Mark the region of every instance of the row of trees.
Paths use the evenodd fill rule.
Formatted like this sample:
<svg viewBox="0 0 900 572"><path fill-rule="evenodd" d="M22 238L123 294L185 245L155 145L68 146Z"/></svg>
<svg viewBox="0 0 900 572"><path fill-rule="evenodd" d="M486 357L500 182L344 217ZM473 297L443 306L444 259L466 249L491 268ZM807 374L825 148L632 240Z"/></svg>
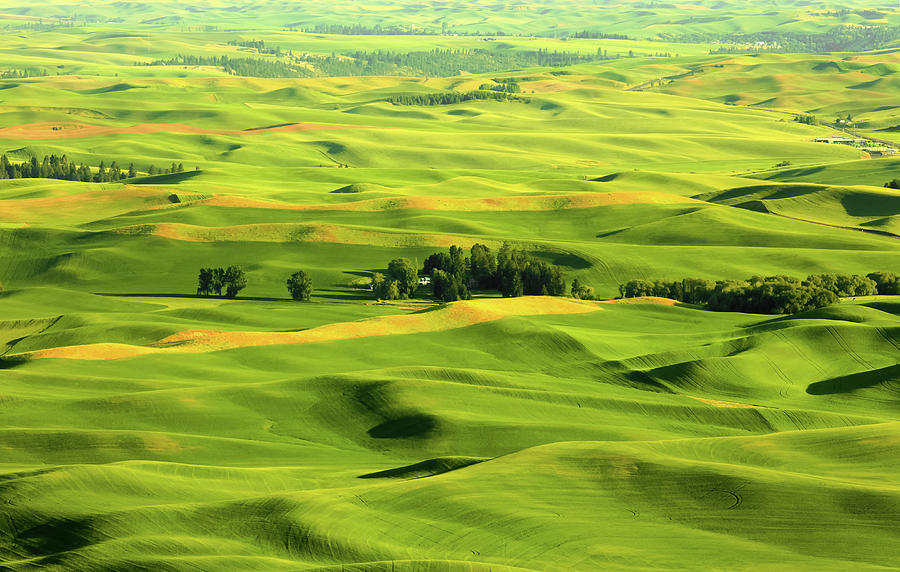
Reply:
<svg viewBox="0 0 900 572"><path fill-rule="evenodd" d="M612 33L606 33L594 30L584 30L573 33L571 37L578 39L604 39L627 40L629 39L628 35Z"/></svg>
<svg viewBox="0 0 900 572"><path fill-rule="evenodd" d="M269 59L257 58L234 58L227 56L201 56L180 54L172 58L156 60L148 64L139 62L134 65L212 66L221 68L228 73L239 76L273 78L372 76L414 76L453 77L463 72L478 74L533 67L564 67L576 64L622 57L622 53L608 56L607 50L599 49L595 54L541 49L534 51L495 51L483 49L436 49L429 51L399 52L383 51L358 51L350 53L325 55L273 52L260 41L234 41L238 45L247 45L277 57ZM630 49L626 56L635 58L635 53ZM660 53L655 55L665 57L671 55Z"/></svg>
<svg viewBox="0 0 900 572"><path fill-rule="evenodd" d="M227 42L228 45L254 49L259 53L274 55L279 57L284 54L279 46L273 47L267 47L264 40L232 40Z"/></svg>
<svg viewBox="0 0 900 572"><path fill-rule="evenodd" d="M213 294L230 298L235 298L247 285L246 275L241 266L233 265L226 268L201 268L198 277L197 295L209 296ZM312 279L305 271L299 270L291 275L285 282L292 299L302 301L308 301L313 290Z"/></svg>
<svg viewBox="0 0 900 572"><path fill-rule="evenodd" d="M201 56L180 54L172 58L161 60L156 60L146 64L139 62L134 65L163 66L204 66L221 67L227 73L234 75L245 77L278 78L295 78L310 77L314 74L304 66L298 65L292 65L276 59L248 58L232 58L228 56Z"/></svg>
<svg viewBox="0 0 900 572"><path fill-rule="evenodd" d="M40 161L35 157L20 163L12 163L4 153L0 158L0 179L39 178L101 183L118 181L139 176L133 162L125 169L119 166L115 160L108 165L102 160L96 170L83 163L79 164L69 160L66 155L58 156L54 154L46 155ZM151 175L184 172L184 166L173 162L170 168L157 168L151 164L147 172Z"/></svg>
<svg viewBox="0 0 900 572"><path fill-rule="evenodd" d="M433 29L428 29L412 26L408 27L394 26L383 27L379 24L370 27L365 25L359 24L346 25L344 24L318 24L314 27L301 30L306 33L328 34L339 35L436 35L449 32L446 23L444 23L441 30Z"/></svg>
<svg viewBox="0 0 900 572"><path fill-rule="evenodd" d="M31 77L41 77L50 75L45 68L25 68L23 69L9 69L0 71L0 79L23 79Z"/></svg>
<svg viewBox="0 0 900 572"><path fill-rule="evenodd" d="M173 162L169 168L158 168L154 165L150 166L147 171L149 175L156 175L165 174L180 173L186 171L182 162L177 164Z"/></svg>
<svg viewBox="0 0 900 572"><path fill-rule="evenodd" d="M69 160L66 155L58 156L54 154L46 155L40 161L34 156L29 160L19 163L12 163L4 153L0 158L0 179L43 178L88 182L113 182L125 178L135 177L137 173L133 163L124 171L114 160L108 167L102 160L95 174L92 168L83 163L79 164Z"/></svg>
<svg viewBox="0 0 900 572"><path fill-rule="evenodd" d="M372 26L357 24L318 24L311 28L300 28L301 32L310 33L344 35L445 35L466 36L495 36L502 37L510 35L501 30L489 31L476 30L471 31L451 29L447 22L442 22L440 30L436 28L425 28L414 24L405 26L392 26L382 27L379 23ZM287 28L292 31L298 30L297 25L291 25Z"/></svg>
<svg viewBox="0 0 900 572"><path fill-rule="evenodd" d="M323 75L334 76L401 75L422 75L438 77L449 77L459 75L461 71L472 73L485 73L530 67L563 67L603 59L601 55L541 49L534 51L493 51L482 49L435 49L430 51L419 51L406 53L383 51L370 52L360 51L346 54L342 57L333 56L329 58L309 59Z"/></svg>
<svg viewBox="0 0 900 572"><path fill-rule="evenodd" d="M804 124L809 125L817 125L820 123L814 115L806 114L808 115L794 115L793 121Z"/></svg>
<svg viewBox="0 0 900 572"><path fill-rule="evenodd" d="M510 94L505 92L489 91L480 91L460 92L446 91L446 92L422 94L408 94L393 96L386 100L395 105L412 105L427 106L450 105L472 100L520 101L528 102L528 100Z"/></svg>
<svg viewBox="0 0 900 572"><path fill-rule="evenodd" d="M521 88L516 78L494 78L492 83L481 84L478 89L483 90L494 91L506 93L521 93Z"/></svg>
<svg viewBox="0 0 900 572"><path fill-rule="evenodd" d="M732 311L767 314L791 314L829 305L837 302L839 297L865 296L879 294L900 294L900 280L896 275L888 273L872 273L867 276L826 274L808 276L805 280L783 275L763 277L755 276L745 280L724 280L714 282L698 278L686 278L680 281L663 281L633 280L621 285L619 290L622 297L657 296L694 304L706 304L709 309L717 311Z"/></svg>

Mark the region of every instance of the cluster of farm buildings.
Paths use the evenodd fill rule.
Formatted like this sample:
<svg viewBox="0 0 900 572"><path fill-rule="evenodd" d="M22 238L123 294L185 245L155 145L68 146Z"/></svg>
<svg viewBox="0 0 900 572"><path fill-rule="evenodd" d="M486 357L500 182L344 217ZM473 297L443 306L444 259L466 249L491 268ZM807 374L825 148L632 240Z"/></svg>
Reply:
<svg viewBox="0 0 900 572"><path fill-rule="evenodd" d="M897 149L883 145L872 145L872 140L861 138L855 138L844 136L833 136L829 137L819 137L814 139L815 142L831 144L841 144L856 147L866 152L871 156L889 156L897 153Z"/></svg>

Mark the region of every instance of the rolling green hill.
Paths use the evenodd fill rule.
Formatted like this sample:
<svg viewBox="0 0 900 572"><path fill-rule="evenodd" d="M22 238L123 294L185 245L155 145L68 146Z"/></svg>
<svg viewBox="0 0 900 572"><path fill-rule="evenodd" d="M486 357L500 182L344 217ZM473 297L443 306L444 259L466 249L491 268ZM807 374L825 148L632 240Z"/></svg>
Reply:
<svg viewBox="0 0 900 572"><path fill-rule="evenodd" d="M900 158L878 156L863 148L894 142L900 52L890 47L824 54L824 37L856 42L900 25L900 10L863 3L637 3L340 2L72 3L54 0L27 5L1 2L0 155L26 167L46 154L80 165L134 167L135 177L94 182L32 177L0 181L0 570L494 570L893 570L900 559L900 418L900 303L894 295L860 296L804 313L780 316L721 312L657 297L619 299L619 285L631 280L737 280L755 276L899 272L900 191L883 186L900 175ZM474 299L438 304L425 286L406 300L377 300L368 284L397 257L421 267L428 255L478 243L496 252L506 242L593 288L599 300L544 296L501 298L497 291L474 289ZM200 268L242 265L248 285L235 299L195 295ZM311 302L290 301L284 281L300 268L314 281ZM874 139L858 146L815 143L841 130ZM360 77L368 58L385 74ZM830 123L851 113L853 124Z"/></svg>

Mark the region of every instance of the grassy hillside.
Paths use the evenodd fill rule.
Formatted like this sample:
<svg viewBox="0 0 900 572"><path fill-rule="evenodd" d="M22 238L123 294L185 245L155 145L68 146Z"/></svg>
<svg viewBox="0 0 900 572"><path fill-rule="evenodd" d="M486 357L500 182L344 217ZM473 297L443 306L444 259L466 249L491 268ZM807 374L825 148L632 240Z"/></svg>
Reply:
<svg viewBox="0 0 900 572"><path fill-rule="evenodd" d="M619 285L633 279L743 279L753 275L898 272L900 193L883 185L900 176L897 158L874 158L861 148L813 142L836 132L835 126L794 122L795 114L814 114L823 121L852 113L858 134L894 141L897 52L813 53L709 54L717 50L746 50L747 33L824 34L847 25L883 28L900 24L897 7L787 3L764 8L739 3L303 3L53 3L0 4L0 24L7 32L0 75L0 150L14 165L52 155L92 168L133 165L136 176L106 183L36 178L0 179L0 471L0 568L12 570L751 570L890 570L899 559L900 487L898 480L900 307L895 296L858 297L788 317L719 312L660 298L616 299ZM474 299L439 305L424 286L409 300L377 301L367 284L396 257L421 265L430 254L477 242L496 250L508 242L593 288L601 302L544 296L501 298L496 291L476 291ZM195 295L199 269L241 264L249 283L235 300ZM404 63L385 75L327 77L357 51L390 53ZM300 268L313 278L312 301L291 302L284 281ZM582 56L573 66L532 63L553 52ZM473 94L513 85L512 99L473 99ZM421 72L440 57L459 65L445 74ZM470 68L506 61L531 63L472 74ZM241 73L211 56L255 61ZM587 29L631 38L573 38ZM181 55L203 62L158 64Z"/></svg>
<svg viewBox="0 0 900 572"><path fill-rule="evenodd" d="M71 297L64 315L46 328L47 298L63 292L27 290L6 293L0 303L18 323L42 329L12 346L5 377L17 399L6 406L4 495L12 499L6 533L20 540L4 547L4 559L15 568L54 563L63 567L182 566L316 569L341 562L395 562L395 568L418 569L424 559L461 571L502 564L531 569L591 569L612 557L620 570L643 566L677 567L689 555L734 568L765 546L765 561L825 569L890 566L896 518L893 444L897 441L895 364L898 324L894 307L874 300L783 320L647 304L564 305L462 302L425 314L434 328L414 333L418 315L369 317L369 333L353 339L269 345L266 337L252 338L261 344L223 351L219 345L153 346L169 332L200 328L255 332L260 319L316 329L321 312L337 319L336 306L235 302L213 306L148 300ZM88 353L41 353L40 347L113 342L128 348L160 349L127 357L106 346ZM842 525L830 531L833 549L823 551L810 515ZM96 326L112 323L130 324L117 333ZM22 351L36 352L29 363L15 361ZM648 538L659 538L660 550L647 550ZM35 390L54 386L52 397Z"/></svg>

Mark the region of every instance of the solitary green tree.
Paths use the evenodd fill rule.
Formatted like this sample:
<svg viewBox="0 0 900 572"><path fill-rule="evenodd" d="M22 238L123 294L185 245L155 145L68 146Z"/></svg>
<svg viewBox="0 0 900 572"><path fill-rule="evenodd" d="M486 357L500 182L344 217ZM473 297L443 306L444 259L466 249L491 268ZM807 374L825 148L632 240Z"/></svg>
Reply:
<svg viewBox="0 0 900 572"><path fill-rule="evenodd" d="M286 282L287 288L291 295L292 299L300 301L309 301L313 289L311 277L304 270L299 270L291 275Z"/></svg>

